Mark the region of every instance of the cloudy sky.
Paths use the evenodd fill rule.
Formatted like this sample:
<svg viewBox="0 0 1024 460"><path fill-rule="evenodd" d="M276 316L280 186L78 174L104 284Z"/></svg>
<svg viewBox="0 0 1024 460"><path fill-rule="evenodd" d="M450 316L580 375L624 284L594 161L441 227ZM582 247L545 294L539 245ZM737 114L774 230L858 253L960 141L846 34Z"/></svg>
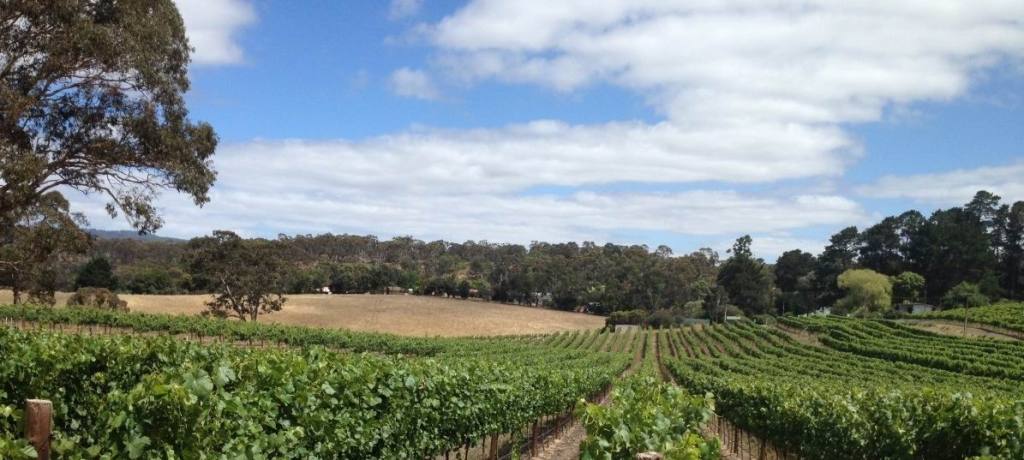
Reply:
<svg viewBox="0 0 1024 460"><path fill-rule="evenodd" d="M436 239L527 243L533 240L666 244L683 253L704 246L722 249L740 234L752 234L758 254L770 259L785 249L819 250L830 235L843 226L865 224L912 207L926 212L966 201L980 187L1012 200L1024 200L1024 3L1019 0L807 0L798 2L747 0L357 0L342 2L295 2L279 0L178 0L195 51L189 100L194 118L213 123L223 141L215 158L219 176L210 204L201 209L170 193L159 199L167 223L161 235L189 237L225 227L248 235L341 232ZM99 196L75 198L96 228L126 228L103 214Z"/></svg>

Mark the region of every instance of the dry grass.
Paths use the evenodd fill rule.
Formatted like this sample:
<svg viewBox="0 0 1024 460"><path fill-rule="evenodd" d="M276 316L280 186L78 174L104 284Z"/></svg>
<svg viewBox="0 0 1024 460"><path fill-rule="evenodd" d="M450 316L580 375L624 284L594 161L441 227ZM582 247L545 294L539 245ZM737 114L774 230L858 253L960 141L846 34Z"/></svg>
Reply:
<svg viewBox="0 0 1024 460"><path fill-rule="evenodd" d="M513 306L486 302L403 295L292 295L288 300L283 310L262 317L261 321L286 324L392 333L409 336L485 336L548 333L567 330L594 329L605 325L602 317L534 308ZM209 297L205 295L177 295L171 296L122 294L121 298L127 301L132 312L179 314L198 314ZM0 304L11 302L11 292L0 290ZM58 305L63 305L70 294L58 294Z"/></svg>
<svg viewBox="0 0 1024 460"><path fill-rule="evenodd" d="M902 321L901 323L908 326L933 332L945 335L966 337L973 338L989 338L998 340L1015 341L1016 339L1007 335L983 329L969 324L965 331L962 323L936 320L921 320L917 321Z"/></svg>

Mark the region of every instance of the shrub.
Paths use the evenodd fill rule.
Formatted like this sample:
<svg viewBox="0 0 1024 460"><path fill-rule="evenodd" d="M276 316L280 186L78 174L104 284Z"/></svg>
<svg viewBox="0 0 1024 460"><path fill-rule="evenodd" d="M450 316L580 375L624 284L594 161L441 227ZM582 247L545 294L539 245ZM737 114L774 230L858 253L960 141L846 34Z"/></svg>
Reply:
<svg viewBox="0 0 1024 460"><path fill-rule="evenodd" d="M606 320L606 326L612 326L621 324L632 325L638 325L643 324L647 317L647 311L636 309L634 310L623 310L612 312Z"/></svg>
<svg viewBox="0 0 1024 460"><path fill-rule="evenodd" d="M111 263L105 257L95 257L82 266L79 270L76 277L75 284L76 289L87 287L113 289L117 289L117 281L114 275Z"/></svg>
<svg viewBox="0 0 1024 460"><path fill-rule="evenodd" d="M67 303L68 307L86 307L108 309L128 312L127 302L120 299L116 294L105 288L96 288L84 287L77 290L69 299Z"/></svg>
<svg viewBox="0 0 1024 460"><path fill-rule="evenodd" d="M989 299L980 292L979 286L973 283L963 282L950 289L942 299L941 305L946 308L967 307L977 307L989 304Z"/></svg>
<svg viewBox="0 0 1024 460"><path fill-rule="evenodd" d="M842 311L851 312L859 316L867 316L875 314L882 314L891 308L892 302L892 284L888 277L867 269L853 269L842 273L838 278L837 283L839 287L846 290L846 296L837 302L836 307Z"/></svg>

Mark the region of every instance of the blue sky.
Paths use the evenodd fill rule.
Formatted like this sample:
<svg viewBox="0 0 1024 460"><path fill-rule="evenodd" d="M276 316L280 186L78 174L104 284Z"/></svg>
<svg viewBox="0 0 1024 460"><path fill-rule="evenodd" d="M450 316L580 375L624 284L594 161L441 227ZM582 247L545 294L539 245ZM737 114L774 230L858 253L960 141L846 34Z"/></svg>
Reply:
<svg viewBox="0 0 1024 460"><path fill-rule="evenodd" d="M437 239L527 243L532 240L667 244L680 253L707 246L722 250L739 235L752 234L759 254L769 259L789 248L818 251L830 235L846 225L864 225L911 207L928 211L965 202L976 188L989 188L1010 201L1024 199L1024 15L1024 5L1007 2L859 2L745 2L570 0L556 3L527 0L289 2L266 0L178 0L195 52L188 100L194 118L212 123L222 139L215 163L220 174L211 203L200 210L172 193L159 199L167 224L160 234L187 237L226 227L248 235L343 232ZM98 197L77 200L96 228L122 228L126 224L103 215Z"/></svg>

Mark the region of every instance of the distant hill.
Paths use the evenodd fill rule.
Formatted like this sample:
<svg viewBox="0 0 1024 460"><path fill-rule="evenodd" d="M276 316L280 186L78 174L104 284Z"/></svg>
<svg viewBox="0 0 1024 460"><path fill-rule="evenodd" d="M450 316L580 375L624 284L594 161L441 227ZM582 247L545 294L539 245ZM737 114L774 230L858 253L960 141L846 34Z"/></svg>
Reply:
<svg viewBox="0 0 1024 460"><path fill-rule="evenodd" d="M89 229L87 232L97 238L109 240L116 239L126 239L144 241L182 242L187 241L182 239L152 235L139 235L138 232L130 230L105 230Z"/></svg>

